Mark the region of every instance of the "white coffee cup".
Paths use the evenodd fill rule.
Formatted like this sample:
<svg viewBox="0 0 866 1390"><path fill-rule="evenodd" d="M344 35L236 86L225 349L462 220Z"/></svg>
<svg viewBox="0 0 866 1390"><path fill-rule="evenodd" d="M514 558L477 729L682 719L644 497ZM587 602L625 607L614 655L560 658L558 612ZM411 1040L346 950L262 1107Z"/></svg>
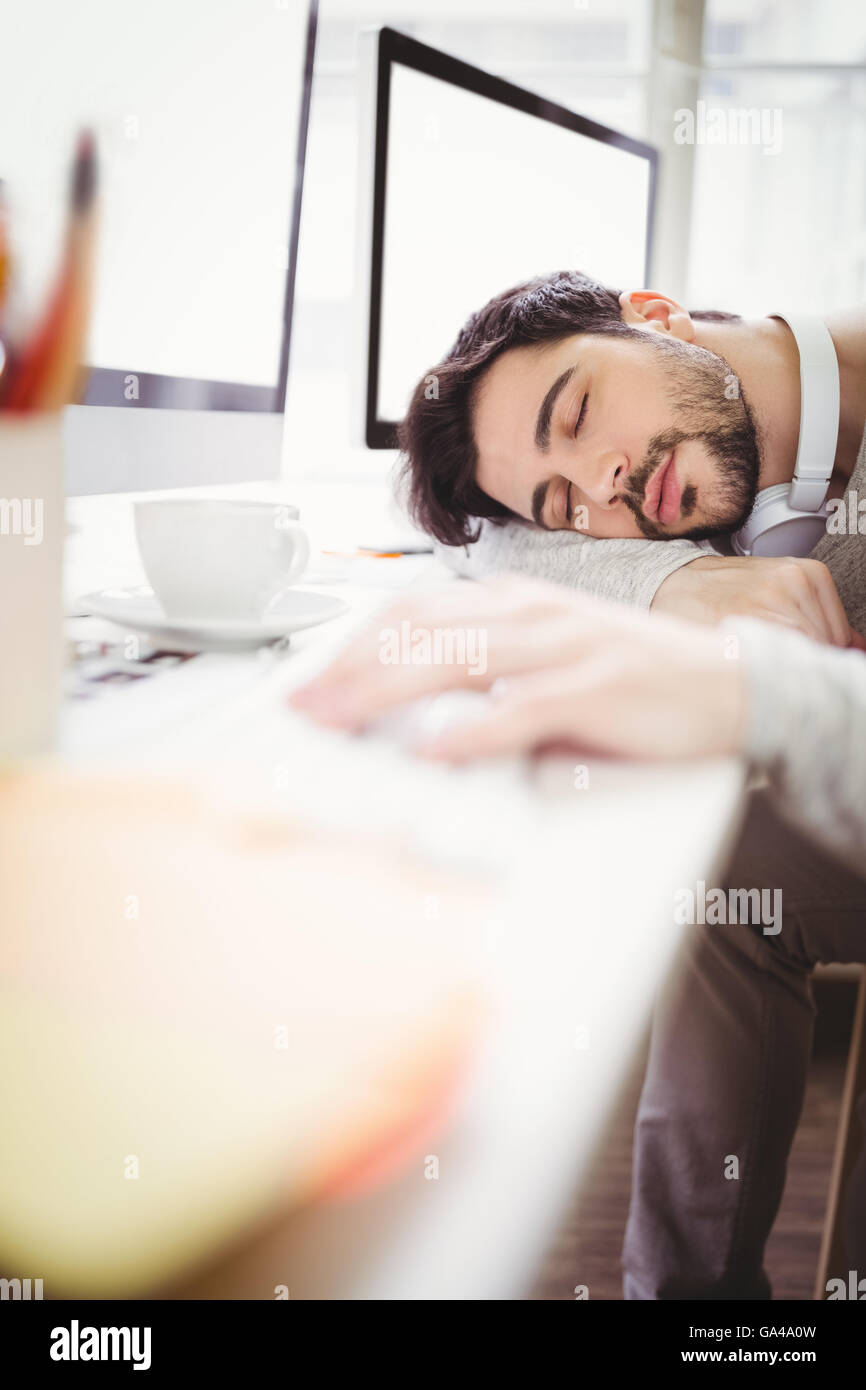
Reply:
<svg viewBox="0 0 866 1390"><path fill-rule="evenodd" d="M298 509L287 504L247 501L173 498L148 500L135 503L135 523L137 540L146 575L167 616L175 621L204 622L260 618L274 599L299 579L309 559L309 541L298 521Z"/></svg>

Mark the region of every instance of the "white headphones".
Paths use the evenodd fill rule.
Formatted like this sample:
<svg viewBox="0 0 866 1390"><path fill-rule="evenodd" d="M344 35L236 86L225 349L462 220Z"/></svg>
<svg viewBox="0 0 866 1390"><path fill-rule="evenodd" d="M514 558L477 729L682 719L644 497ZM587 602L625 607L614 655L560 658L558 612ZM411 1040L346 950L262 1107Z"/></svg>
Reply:
<svg viewBox="0 0 866 1390"><path fill-rule="evenodd" d="M744 526L730 538L735 553L742 556L807 556L826 530L827 507L826 496L833 468L839 425L840 388L838 363L832 338L823 321L810 315L793 317L776 313L770 316L783 319L792 331L799 351L801 396L799 444L792 483L763 488L758 494L752 511Z"/></svg>

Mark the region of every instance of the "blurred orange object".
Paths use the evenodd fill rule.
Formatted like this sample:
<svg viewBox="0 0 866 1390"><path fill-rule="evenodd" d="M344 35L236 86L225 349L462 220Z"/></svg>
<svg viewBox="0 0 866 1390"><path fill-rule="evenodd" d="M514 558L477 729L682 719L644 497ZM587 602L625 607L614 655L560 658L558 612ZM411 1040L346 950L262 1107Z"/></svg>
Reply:
<svg viewBox="0 0 866 1390"><path fill-rule="evenodd" d="M6 1063L0 1075L0 1261L5 1269L38 1269L48 1292L118 1297L184 1274L252 1224L311 1198L382 1180L413 1153L442 1116L486 1011L469 944L487 901L487 881L431 869L390 843L336 832L315 833L279 814L216 808L206 785L162 778L89 776L47 766L0 777L0 1043ZM442 918L431 927L422 908L434 891Z"/></svg>
<svg viewBox="0 0 866 1390"><path fill-rule="evenodd" d="M96 235L96 197L97 175L95 146L92 135L85 133L80 138L73 169L66 241L58 280L42 319L29 341L21 345L6 376L0 404L7 411L57 410L77 398L80 383L81 365L89 317Z"/></svg>
<svg viewBox="0 0 866 1390"><path fill-rule="evenodd" d="M5 309L11 275L11 267L10 248L3 182L0 179L0 385L5 370L8 364L8 357L4 327Z"/></svg>

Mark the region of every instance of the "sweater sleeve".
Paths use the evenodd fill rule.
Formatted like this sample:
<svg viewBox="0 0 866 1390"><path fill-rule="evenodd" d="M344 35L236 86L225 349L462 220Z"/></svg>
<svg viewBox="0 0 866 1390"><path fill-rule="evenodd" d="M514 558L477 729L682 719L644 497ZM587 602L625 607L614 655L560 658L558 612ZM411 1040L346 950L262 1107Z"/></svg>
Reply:
<svg viewBox="0 0 866 1390"><path fill-rule="evenodd" d="M866 652L819 645L804 636L754 619L731 619L724 626L736 635L746 674L748 698L747 752L755 766L767 774L772 792L785 814L861 875L866 874Z"/></svg>
<svg viewBox="0 0 866 1390"><path fill-rule="evenodd" d="M707 542L698 543L686 540L654 541L639 539L595 539L574 531L549 531L516 521L499 525L483 520L478 541L463 547L434 546L438 557L447 567L466 578L483 579L505 572L525 574L576 588L596 596L648 609L661 583L678 568L704 555L719 553Z"/></svg>

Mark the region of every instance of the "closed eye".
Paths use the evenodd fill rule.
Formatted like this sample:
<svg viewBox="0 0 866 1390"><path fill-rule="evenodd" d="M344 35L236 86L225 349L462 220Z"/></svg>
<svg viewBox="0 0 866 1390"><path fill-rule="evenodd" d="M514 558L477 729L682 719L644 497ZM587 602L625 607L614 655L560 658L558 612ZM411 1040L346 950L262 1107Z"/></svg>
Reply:
<svg viewBox="0 0 866 1390"><path fill-rule="evenodd" d="M576 437L580 429L586 418L588 403L588 392L584 396L579 415L573 431L573 437Z"/></svg>

